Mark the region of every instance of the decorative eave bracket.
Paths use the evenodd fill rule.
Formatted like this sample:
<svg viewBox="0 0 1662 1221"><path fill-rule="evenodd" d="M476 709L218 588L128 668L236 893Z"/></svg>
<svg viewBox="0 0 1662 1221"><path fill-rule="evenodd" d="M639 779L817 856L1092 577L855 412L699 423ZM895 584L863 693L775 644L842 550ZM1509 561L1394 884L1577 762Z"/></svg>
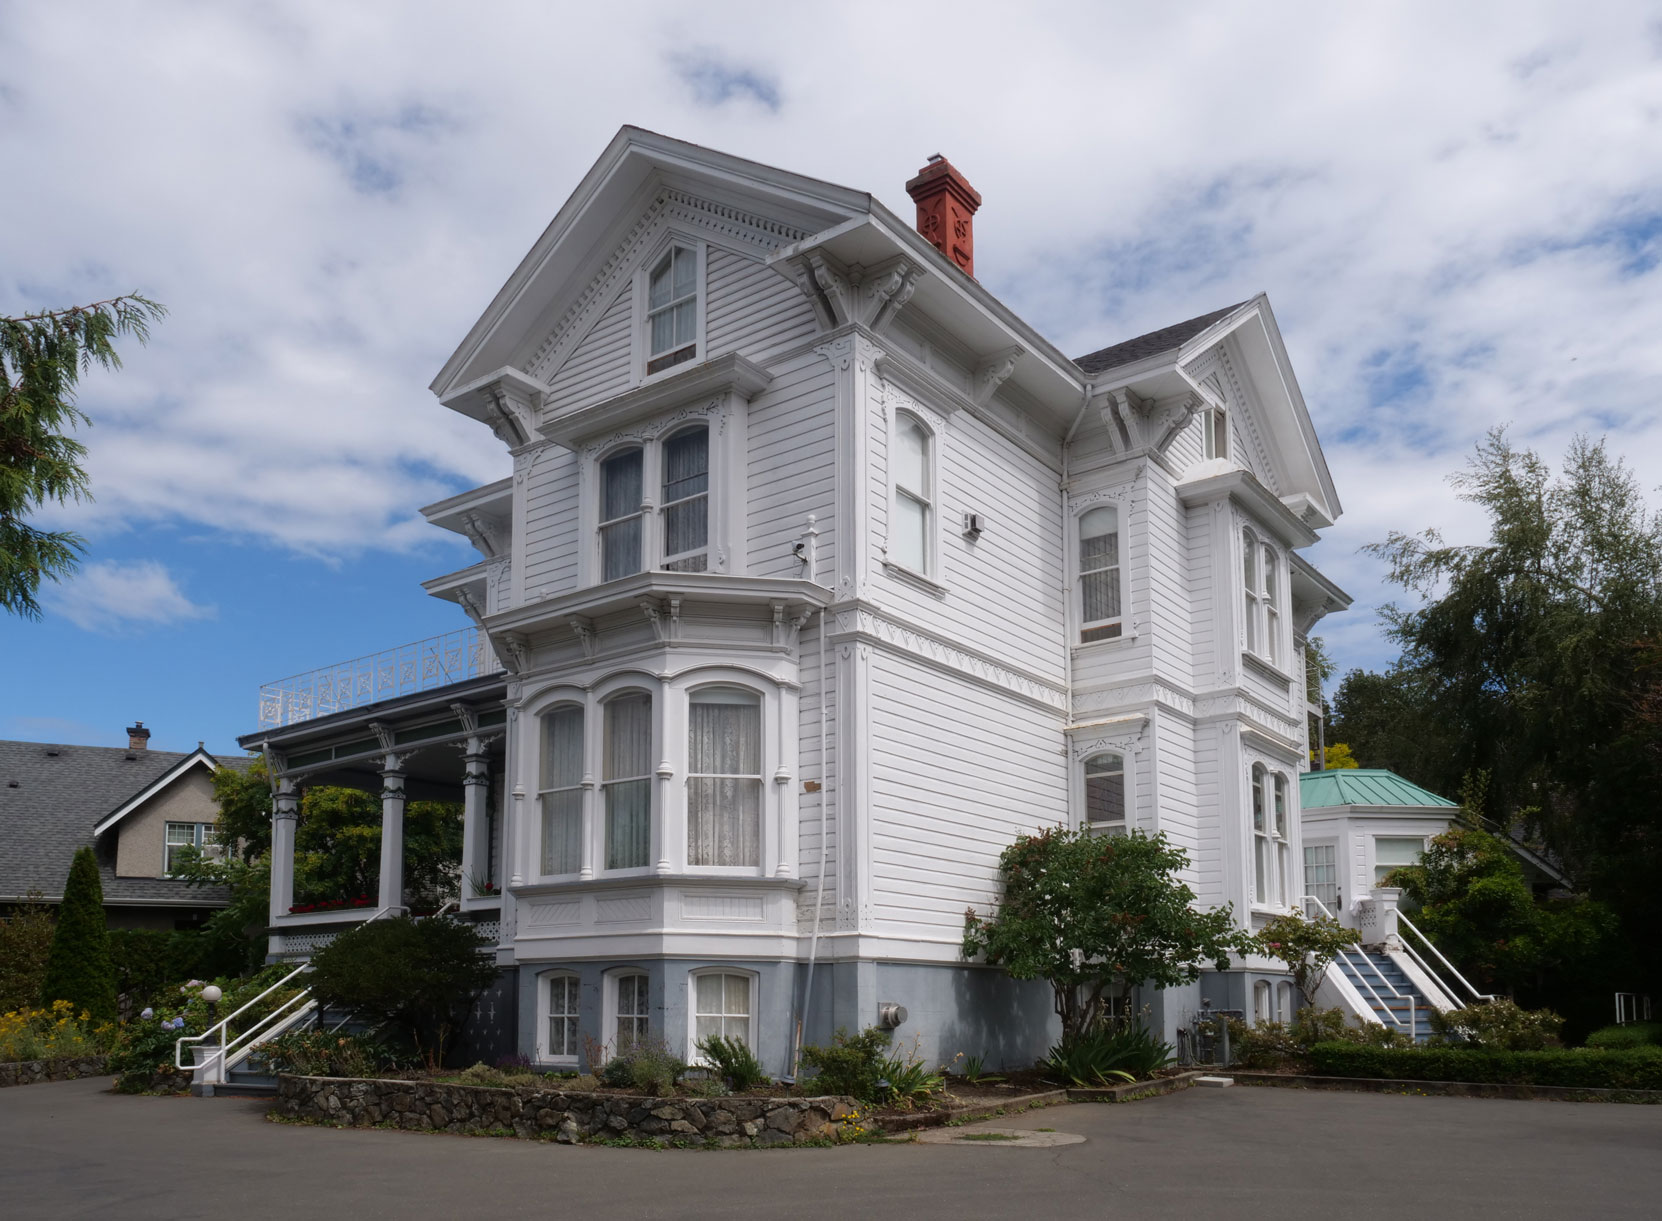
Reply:
<svg viewBox="0 0 1662 1221"><path fill-rule="evenodd" d="M880 335L909 300L927 269L901 255L868 269L857 264L846 266L821 249L810 249L787 260L796 284L814 309L822 329L830 330L852 323L860 323Z"/></svg>

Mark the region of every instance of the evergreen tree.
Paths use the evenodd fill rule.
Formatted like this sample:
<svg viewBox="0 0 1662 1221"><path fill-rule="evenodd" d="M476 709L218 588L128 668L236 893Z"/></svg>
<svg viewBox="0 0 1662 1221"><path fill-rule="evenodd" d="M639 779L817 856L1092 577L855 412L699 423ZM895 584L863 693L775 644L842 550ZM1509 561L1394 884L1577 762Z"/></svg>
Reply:
<svg viewBox="0 0 1662 1221"><path fill-rule="evenodd" d="M65 888L42 991L42 1004L48 1005L57 1000L69 1000L77 1010L87 1010L93 1017L112 1020L117 1017L117 996L98 868L91 847L81 847L76 853Z"/></svg>
<svg viewBox="0 0 1662 1221"><path fill-rule="evenodd" d="M60 503L88 498L87 475L80 465L86 447L65 434L88 419L74 403L76 382L94 363L111 370L121 366L112 340L129 334L142 343L148 338L148 323L165 315L165 308L140 296L130 295L88 305L18 317L0 317L0 609L34 619L41 616L37 596L42 579L60 580L74 570L85 542L75 533L42 531L24 520L47 501Z"/></svg>

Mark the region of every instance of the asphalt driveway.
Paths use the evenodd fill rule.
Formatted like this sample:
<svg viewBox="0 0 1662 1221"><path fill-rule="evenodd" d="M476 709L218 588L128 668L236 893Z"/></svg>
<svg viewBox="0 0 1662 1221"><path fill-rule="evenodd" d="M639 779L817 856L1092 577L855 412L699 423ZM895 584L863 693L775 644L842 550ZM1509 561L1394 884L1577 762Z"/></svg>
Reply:
<svg viewBox="0 0 1662 1221"><path fill-rule="evenodd" d="M370 1130L342 1131L268 1123L264 1103L232 1099L165 1099L111 1095L103 1079L0 1090L0 1216L9 1221L99 1216L124 1221L261 1218L503 1218L566 1215L631 1218L835 1217L892 1219L1101 1217L1298 1219L1378 1218L1662 1217L1662 1107L1320 1093L1260 1088L1199 1089L1131 1104L1063 1106L996 1121L1001 1126L1078 1133L1086 1142L1050 1148L1001 1147L998 1143L730 1151L631 1150Z"/></svg>

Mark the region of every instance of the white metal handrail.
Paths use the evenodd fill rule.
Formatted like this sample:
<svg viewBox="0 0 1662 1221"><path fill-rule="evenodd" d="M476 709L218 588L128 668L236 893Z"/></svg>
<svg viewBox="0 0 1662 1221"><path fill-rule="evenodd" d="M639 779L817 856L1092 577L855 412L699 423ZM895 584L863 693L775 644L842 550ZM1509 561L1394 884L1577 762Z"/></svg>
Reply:
<svg viewBox="0 0 1662 1221"><path fill-rule="evenodd" d="M1399 1016L1383 999L1368 978L1362 967L1350 958L1350 951L1347 947L1337 950L1337 956L1351 966L1356 975L1356 982L1365 987L1378 1009L1390 1017L1392 1022L1400 1031L1404 1027ZM1415 1000L1412 994L1405 996L1380 974L1380 981L1398 1001L1406 1000L1408 1007L1408 1018L1406 1031L1412 1039L1417 1037L1417 1021ZM1301 896L1301 902L1312 903L1330 920L1337 920L1321 901L1313 895ZM1362 954L1362 962L1371 968L1372 964Z"/></svg>
<svg viewBox="0 0 1662 1221"><path fill-rule="evenodd" d="M1398 928L1405 927L1419 939L1454 977L1463 985L1476 1001L1489 1002L1497 999L1494 994L1480 993L1449 961L1428 937L1399 910L1397 914ZM1452 1000L1461 1008L1461 1003L1454 993L1408 942L1403 941L1404 947Z"/></svg>

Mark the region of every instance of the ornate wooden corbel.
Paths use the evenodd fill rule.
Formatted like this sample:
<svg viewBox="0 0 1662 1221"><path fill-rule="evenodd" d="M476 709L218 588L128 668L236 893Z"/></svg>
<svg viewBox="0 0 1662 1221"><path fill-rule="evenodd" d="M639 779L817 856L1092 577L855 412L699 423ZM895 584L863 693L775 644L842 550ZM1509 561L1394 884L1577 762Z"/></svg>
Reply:
<svg viewBox="0 0 1662 1221"><path fill-rule="evenodd" d="M986 406L998 389L1011 375L1025 352L1021 346L1012 346L990 356L975 369L973 380L972 397L977 406Z"/></svg>

